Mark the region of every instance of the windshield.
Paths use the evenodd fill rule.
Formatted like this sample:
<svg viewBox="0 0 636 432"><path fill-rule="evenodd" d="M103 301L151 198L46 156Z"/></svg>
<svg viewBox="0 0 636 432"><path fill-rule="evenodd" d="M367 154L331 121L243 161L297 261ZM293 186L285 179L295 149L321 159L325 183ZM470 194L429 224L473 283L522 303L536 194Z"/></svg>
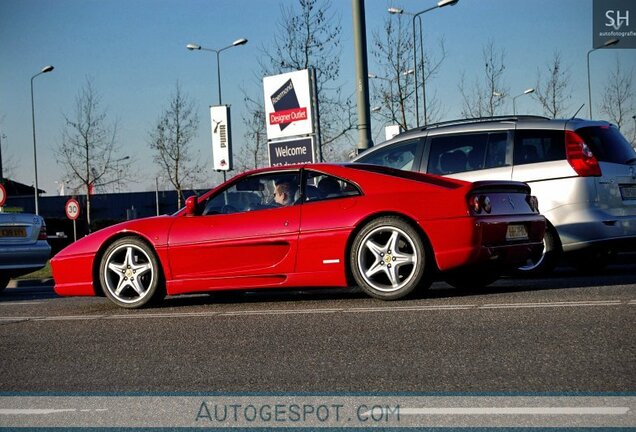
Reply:
<svg viewBox="0 0 636 432"><path fill-rule="evenodd" d="M602 162L606 162L622 164L628 164L636 162L636 152L625 138L615 126L594 126L579 129L576 131L583 139L590 148L597 159Z"/></svg>

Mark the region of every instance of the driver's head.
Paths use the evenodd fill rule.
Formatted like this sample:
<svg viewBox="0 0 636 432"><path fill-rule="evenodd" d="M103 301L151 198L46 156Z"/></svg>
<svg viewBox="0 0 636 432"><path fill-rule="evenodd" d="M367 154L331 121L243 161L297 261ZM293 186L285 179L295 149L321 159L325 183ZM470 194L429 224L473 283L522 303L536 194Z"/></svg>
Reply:
<svg viewBox="0 0 636 432"><path fill-rule="evenodd" d="M274 200L277 204L282 205L288 205L293 203L293 197L295 192L289 182L282 182L275 185Z"/></svg>

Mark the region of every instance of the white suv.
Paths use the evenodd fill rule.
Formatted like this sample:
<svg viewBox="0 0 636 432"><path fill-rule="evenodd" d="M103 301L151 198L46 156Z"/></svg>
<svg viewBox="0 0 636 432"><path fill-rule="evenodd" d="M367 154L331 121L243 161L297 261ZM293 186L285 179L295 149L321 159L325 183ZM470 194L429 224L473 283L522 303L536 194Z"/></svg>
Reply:
<svg viewBox="0 0 636 432"><path fill-rule="evenodd" d="M359 155L354 162L376 164L446 176L471 181L487 179L511 179L528 183L539 200L540 211L549 221L544 244L544 255L537 261L531 262L518 270L532 274L548 273L555 267L562 253L566 253L573 264L582 269L589 270L603 268L615 253L622 250L636 251L636 152L615 126L606 122L579 119L557 120L533 116L515 116L462 120L440 123L406 132Z"/></svg>

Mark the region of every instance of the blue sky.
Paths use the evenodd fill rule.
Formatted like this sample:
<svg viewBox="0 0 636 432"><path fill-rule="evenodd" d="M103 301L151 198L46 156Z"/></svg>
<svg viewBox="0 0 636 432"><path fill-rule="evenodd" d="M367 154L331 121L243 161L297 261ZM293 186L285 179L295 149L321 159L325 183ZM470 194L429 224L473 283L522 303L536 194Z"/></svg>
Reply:
<svg viewBox="0 0 636 432"><path fill-rule="evenodd" d="M89 78L100 95L110 120L118 121L118 141L125 149L123 154L135 157L135 169L145 180L129 185L128 190L148 190L153 188L157 170L148 147L148 132L167 103L178 80L184 92L196 102L201 121L200 132L192 145L211 161L208 106L216 103L216 66L214 53L187 51L185 45L191 42L212 48L220 48L239 38L247 38L250 43L221 53L223 102L232 105L234 146L239 146L243 140L241 87L262 98L261 87L255 76L261 50L270 43L277 30L281 4L292 6L292 0L0 0L0 131L5 151L16 166L14 178L26 184L34 184L30 92L30 78L45 65L52 64L56 70L35 79L35 95L39 185L50 194L56 193L56 182L63 179L63 170L55 161L54 150L60 143L66 115L74 114L74 98ZM561 52L564 64L570 67L572 96L570 107L572 114L587 100L586 55L592 44L592 0L460 0L456 6L439 9L423 15L425 45L433 48L440 37L445 39L447 56L438 78L427 86L427 92L436 92L443 105L444 119L459 118L462 102L457 88L462 71L471 80L482 69L482 48L490 41L506 52L506 74L504 80L513 95L535 85L537 68L545 68L556 50ZM626 70L636 70L636 51L627 49L598 50L591 55L593 100L599 102L606 78L618 57ZM333 10L342 18L342 82L348 95L354 91L353 47L351 29L351 0L332 0ZM434 5L435 0L366 0L368 41L373 31L381 31L389 5L416 12ZM541 114L540 108L531 97L517 98L517 112ZM601 117L599 108L594 107L596 116ZM219 179L210 178L210 185Z"/></svg>

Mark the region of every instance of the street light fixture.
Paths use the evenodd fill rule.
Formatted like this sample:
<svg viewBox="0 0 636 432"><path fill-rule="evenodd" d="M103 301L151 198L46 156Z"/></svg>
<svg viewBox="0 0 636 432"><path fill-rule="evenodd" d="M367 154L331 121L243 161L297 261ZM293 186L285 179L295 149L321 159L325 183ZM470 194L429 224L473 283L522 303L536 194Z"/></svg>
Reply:
<svg viewBox="0 0 636 432"><path fill-rule="evenodd" d="M377 79L381 80L386 81L389 83L390 91L390 104L389 108L393 116L393 102L394 98L393 87L393 80L389 78L385 77L381 77L376 75L372 73L368 73L368 78L373 79ZM376 112L380 111L380 107L375 107L370 111L375 112Z"/></svg>
<svg viewBox="0 0 636 432"><path fill-rule="evenodd" d="M190 43L185 46L189 50L200 50L212 52L216 53L217 69L217 75L218 97L218 105L222 105L221 89L220 66L220 60L219 56L222 51L232 48L236 46L244 45L249 41L245 38L241 38L234 41L231 45L218 49L214 49L203 47L197 44Z"/></svg>
<svg viewBox="0 0 636 432"><path fill-rule="evenodd" d="M118 178L117 179L117 191L120 192L121 192L121 186L120 179L121 175L120 174L119 163L125 160L129 160L130 158L130 156L124 156L124 157L117 159L114 161L116 165L116 170Z"/></svg>
<svg viewBox="0 0 636 432"><path fill-rule="evenodd" d="M42 68L40 72L31 77L31 94L32 116L33 145L34 163L34 167L35 189L34 194L35 198L35 214L39 216L39 190L38 181L37 158L36 133L35 124L34 94L33 89L33 82L35 78L43 74L53 71L54 69L53 65L49 65Z"/></svg>
<svg viewBox="0 0 636 432"><path fill-rule="evenodd" d="M413 45L414 67L415 92L416 118L416 126L419 127L419 101L417 87L418 87L417 64L417 53L416 32L415 19L419 18L420 42L420 49L422 76L423 109L424 113L424 125L427 126L426 99L425 74L424 65L423 37L421 15L432 10L448 6L453 6L457 4L459 0L439 0L436 5L427 9L414 13L408 12L400 8L392 7L388 8L388 12L391 14L404 14L412 16Z"/></svg>
<svg viewBox="0 0 636 432"><path fill-rule="evenodd" d="M587 67L588 89L589 116L592 120L592 107L591 90L590 67L590 54L595 51L599 49L606 48L615 45L619 43L620 39L615 38L607 40L602 46L593 48L587 52Z"/></svg>
<svg viewBox="0 0 636 432"><path fill-rule="evenodd" d="M513 115L516 115L516 99L519 97L529 94L533 93L536 90L533 88L528 88L522 93L518 95L513 97Z"/></svg>

